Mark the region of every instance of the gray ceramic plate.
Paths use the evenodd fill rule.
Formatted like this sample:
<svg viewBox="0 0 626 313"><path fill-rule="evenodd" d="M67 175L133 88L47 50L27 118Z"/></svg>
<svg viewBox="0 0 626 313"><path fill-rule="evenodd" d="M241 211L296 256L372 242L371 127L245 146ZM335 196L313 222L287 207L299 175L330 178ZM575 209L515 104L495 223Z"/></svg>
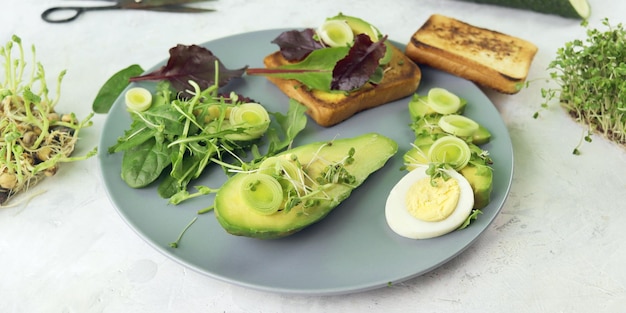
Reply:
<svg viewBox="0 0 626 313"><path fill-rule="evenodd" d="M360 113L335 127L321 128L310 119L306 128L297 139L296 145L339 137L349 137L368 132L378 132L398 141L400 151L382 169L375 173L344 202L320 222L290 237L266 241L229 235L218 224L212 212L201 215L188 231L177 249L170 248L168 244L175 240L186 224L196 216L196 211L212 204L213 198L209 196L192 200L177 206L169 205L157 195L156 186L138 190L129 188L120 178L122 154L108 154L107 150L131 123L123 101L118 99L110 112L104 127L99 149L102 174L110 199L124 220L144 239L159 251L188 267L214 278L238 285L272 292L315 295L342 294L374 289L403 281L430 271L452 259L473 243L498 214L507 196L512 179L513 157L509 134L498 112L488 98L472 83L439 71L423 68L423 78L418 91L422 93L435 86L446 88L469 100L466 115L485 125L493 134L493 141L485 146L494 160L494 185L491 204L483 210L484 214L467 229L429 240L408 240L397 235L388 228L383 214L387 194L404 173L401 169L403 153L408 150L414 137L408 125L407 98ZM262 67L262 58L278 48L269 42L284 30L265 30L227 37L202 44L217 55L228 68L238 68L243 66ZM263 77L246 77L233 83L229 87L265 105L269 111L286 112L289 99ZM218 167L213 167L196 183L212 187L219 187L226 178Z"/></svg>

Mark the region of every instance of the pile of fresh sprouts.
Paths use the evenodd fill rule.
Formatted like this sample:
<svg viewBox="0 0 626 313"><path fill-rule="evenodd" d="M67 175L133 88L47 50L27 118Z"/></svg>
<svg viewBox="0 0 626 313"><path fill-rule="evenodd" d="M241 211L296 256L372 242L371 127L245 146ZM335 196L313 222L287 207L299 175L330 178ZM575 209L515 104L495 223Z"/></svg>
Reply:
<svg viewBox="0 0 626 313"><path fill-rule="evenodd" d="M92 114L80 122L74 114L59 114L54 110L59 98L61 81L66 71L61 72L58 77L55 98L50 97L43 66L36 59L34 45L32 49L32 64L27 66L23 46L19 37L13 36L7 44L0 48L0 57L4 62L4 78L0 83L0 206L4 205L14 196L29 189L45 177L54 175L57 171L59 163L85 159L96 154L95 149L81 157L70 157L75 147L80 130L91 125ZM13 58L12 54L15 48L19 55ZM30 75L24 76L29 68Z"/></svg>
<svg viewBox="0 0 626 313"><path fill-rule="evenodd" d="M578 39L568 42L562 47L557 50L556 58L550 63L548 68L552 79L558 84L558 88L546 88L542 89L542 95L546 101L541 105L546 108L552 99L560 99L561 106L577 121L586 126L588 133L582 137L585 141L590 142L592 133L599 133L610 140L626 147L626 30L621 23L613 27L605 17L601 23L609 29L603 31L589 27L587 21L583 21L582 25L587 29L585 41ZM580 154L579 147L575 147L573 154Z"/></svg>

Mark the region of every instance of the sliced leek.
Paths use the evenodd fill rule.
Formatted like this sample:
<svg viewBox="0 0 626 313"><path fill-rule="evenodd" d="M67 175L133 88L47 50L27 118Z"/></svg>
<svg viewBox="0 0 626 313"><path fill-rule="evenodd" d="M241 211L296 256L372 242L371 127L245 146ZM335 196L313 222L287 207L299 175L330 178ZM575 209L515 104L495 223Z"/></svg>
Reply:
<svg viewBox="0 0 626 313"><path fill-rule="evenodd" d="M296 161L284 156L274 156L276 157L271 157L262 162L259 168L260 172L276 177L283 183L281 184L284 189L293 189L300 195L304 193L306 186L303 171Z"/></svg>
<svg viewBox="0 0 626 313"><path fill-rule="evenodd" d="M445 132L456 136L465 137L472 136L479 128L479 124L473 120L467 117L461 115L455 114L451 114L449 115L445 115L440 118L438 122L438 126Z"/></svg>
<svg viewBox="0 0 626 313"><path fill-rule="evenodd" d="M125 94L125 102L128 109L135 112L142 112L146 110L151 106L152 102L152 95L150 91L144 88L140 87L135 87L128 90Z"/></svg>
<svg viewBox="0 0 626 313"><path fill-rule="evenodd" d="M428 105L436 112L442 114L452 114L457 112L461 107L461 99L456 95L443 88L433 88L428 91L427 101Z"/></svg>
<svg viewBox="0 0 626 313"><path fill-rule="evenodd" d="M264 215L269 215L279 211L284 199L282 186L275 178L269 175L261 173L250 173L241 181L241 195L243 200L258 213Z"/></svg>
<svg viewBox="0 0 626 313"><path fill-rule="evenodd" d="M349 25L345 21L341 20L327 20L320 26L318 30L318 34L321 40L326 44L331 47L342 47L348 46L352 44L354 40L354 35L353 31Z"/></svg>
<svg viewBox="0 0 626 313"><path fill-rule="evenodd" d="M257 103L245 103L234 107L230 110L229 119L228 119L233 128L241 129L241 132L227 135L226 138L233 140L252 140L261 137L267 130L270 124L270 118L266 109L261 105Z"/></svg>
<svg viewBox="0 0 626 313"><path fill-rule="evenodd" d="M446 135L436 140L429 149L428 154L429 161L433 163L445 163L450 165L453 169L458 171L467 165L471 157L471 151L469 145L463 140L455 136Z"/></svg>

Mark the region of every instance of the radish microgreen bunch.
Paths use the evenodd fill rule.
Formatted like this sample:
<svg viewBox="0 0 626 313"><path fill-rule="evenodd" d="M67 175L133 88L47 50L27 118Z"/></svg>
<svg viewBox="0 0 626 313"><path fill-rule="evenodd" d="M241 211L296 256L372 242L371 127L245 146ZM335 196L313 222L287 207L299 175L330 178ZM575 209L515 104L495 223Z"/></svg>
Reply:
<svg viewBox="0 0 626 313"><path fill-rule="evenodd" d="M577 121L586 126L586 133L583 137L584 141L591 142L592 133L598 133L619 144L626 145L626 32L621 23L613 27L605 17L601 23L609 29L605 31L589 28L586 20L582 24L587 30L585 40L573 40L557 50L557 56L548 66L551 79L557 83L560 88L548 88L542 89L542 97L546 100L541 106L545 108L552 99L558 98L562 107ZM580 154L579 148L582 142L574 149L573 154Z"/></svg>
<svg viewBox="0 0 626 313"><path fill-rule="evenodd" d="M54 109L59 100L61 82L65 74L64 70L57 77L56 98L50 97L43 66L36 61L36 53L33 45L30 77L26 76L27 63L21 39L14 35L6 45L0 48L0 56L4 62L4 79L0 85L0 206L15 195L31 187L45 177L55 175L59 163L85 159L96 154L95 148L84 156L71 157L81 129L91 125L91 115L81 122L72 114L58 114ZM18 57L14 59L12 54L17 47Z"/></svg>

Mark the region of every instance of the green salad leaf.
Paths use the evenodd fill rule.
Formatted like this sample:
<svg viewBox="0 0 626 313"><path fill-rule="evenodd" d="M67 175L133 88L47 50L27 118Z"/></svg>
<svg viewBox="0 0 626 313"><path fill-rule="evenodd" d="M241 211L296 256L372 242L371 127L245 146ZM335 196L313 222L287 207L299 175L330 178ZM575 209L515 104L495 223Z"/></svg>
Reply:
<svg viewBox="0 0 626 313"><path fill-rule="evenodd" d="M100 89L93 102L92 108L95 113L104 114L108 113L108 112L118 97L128 85L131 77L137 76L144 72L141 66L135 64L127 67L119 71L109 78Z"/></svg>

